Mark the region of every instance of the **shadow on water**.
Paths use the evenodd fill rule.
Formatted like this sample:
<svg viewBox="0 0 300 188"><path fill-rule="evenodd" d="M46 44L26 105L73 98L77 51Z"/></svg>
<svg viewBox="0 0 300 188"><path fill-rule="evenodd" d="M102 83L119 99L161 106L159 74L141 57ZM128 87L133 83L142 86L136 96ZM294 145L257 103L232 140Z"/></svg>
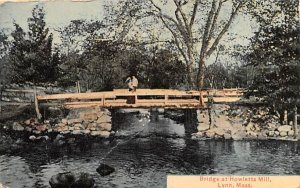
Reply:
<svg viewBox="0 0 300 188"><path fill-rule="evenodd" d="M287 175L300 174L300 150L299 143L295 142L269 141L245 141L241 142L227 141L195 141L186 136L186 132L184 123L175 122L161 114L154 115L144 110L142 113L119 113L114 115L115 120L113 128L116 132L116 137L106 140L96 140L92 141L86 138L72 140L67 144L57 147L43 143L28 143L29 147L25 150L12 155L0 155L0 182L7 186L16 188L27 187L50 187L48 182L51 176L60 172L69 171L90 173L95 180L98 187L166 187L166 176L172 174L176 175L183 174L187 175L196 174L229 174L242 175L265 174L276 174ZM117 171L106 177L102 177L95 171L101 161L114 167Z"/></svg>

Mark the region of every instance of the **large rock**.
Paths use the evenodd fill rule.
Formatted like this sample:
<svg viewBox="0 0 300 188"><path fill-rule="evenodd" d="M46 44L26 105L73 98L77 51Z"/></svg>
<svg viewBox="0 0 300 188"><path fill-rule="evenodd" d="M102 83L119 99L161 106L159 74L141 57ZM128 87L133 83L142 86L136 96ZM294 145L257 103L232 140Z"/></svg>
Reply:
<svg viewBox="0 0 300 188"><path fill-rule="evenodd" d="M26 125L30 125L31 124L31 120L29 119L27 120L25 120L24 123Z"/></svg>
<svg viewBox="0 0 300 188"><path fill-rule="evenodd" d="M67 124L68 122L68 120L67 119L63 119L60 121L64 124Z"/></svg>
<svg viewBox="0 0 300 188"><path fill-rule="evenodd" d="M291 131L288 131L288 136L295 136L295 132L293 130L289 130Z"/></svg>
<svg viewBox="0 0 300 188"><path fill-rule="evenodd" d="M268 123L267 127L270 131L274 131L277 127L276 123L271 122L269 123Z"/></svg>
<svg viewBox="0 0 300 188"><path fill-rule="evenodd" d="M197 118L198 122L199 122L203 121L203 117L204 119L205 117L201 111L199 110L197 110L196 114L197 112Z"/></svg>
<svg viewBox="0 0 300 188"><path fill-rule="evenodd" d="M58 127L63 127L67 125L63 123L59 123L55 126Z"/></svg>
<svg viewBox="0 0 300 188"><path fill-rule="evenodd" d="M95 123L89 123L86 129L93 131L96 131L97 129L97 124Z"/></svg>
<svg viewBox="0 0 300 188"><path fill-rule="evenodd" d="M94 186L95 180L87 173L79 173L81 174L76 174L75 178L75 182L72 184L71 188L93 188Z"/></svg>
<svg viewBox="0 0 300 188"><path fill-rule="evenodd" d="M32 128L28 126L25 126L25 131L30 132L32 131Z"/></svg>
<svg viewBox="0 0 300 188"><path fill-rule="evenodd" d="M37 134L41 134L42 132L37 130L33 130L32 133Z"/></svg>
<svg viewBox="0 0 300 188"><path fill-rule="evenodd" d="M34 128L37 130L43 132L47 130L47 125L41 124L43 125L39 125Z"/></svg>
<svg viewBox="0 0 300 188"><path fill-rule="evenodd" d="M95 180L88 174L86 173L80 173L76 174L71 172L63 172L65 173L60 173L56 175L52 176L49 182L51 188L90 188L94 187Z"/></svg>
<svg viewBox="0 0 300 188"><path fill-rule="evenodd" d="M95 170L102 176L106 176L114 172L115 170L114 168L106 164L100 164L100 166Z"/></svg>
<svg viewBox="0 0 300 188"><path fill-rule="evenodd" d="M69 119L67 120L67 124L71 124L82 123L83 121L83 120L79 118L77 119Z"/></svg>
<svg viewBox="0 0 300 188"><path fill-rule="evenodd" d="M98 117L96 113L87 113L83 115L83 119L89 121L96 121Z"/></svg>
<svg viewBox="0 0 300 188"><path fill-rule="evenodd" d="M99 123L110 123L111 121L111 117L107 115L102 115L101 118L100 116L96 122Z"/></svg>
<svg viewBox="0 0 300 188"><path fill-rule="evenodd" d="M111 131L112 127L112 124L110 123L103 123L99 125L100 129L100 130L105 131Z"/></svg>
<svg viewBox="0 0 300 188"><path fill-rule="evenodd" d="M105 115L109 115L110 117L111 113L108 109L104 108L100 110L102 110L102 111Z"/></svg>
<svg viewBox="0 0 300 188"><path fill-rule="evenodd" d="M104 138L108 138L110 134L110 132L106 131L91 131L91 135L94 136L99 136Z"/></svg>
<svg viewBox="0 0 300 188"><path fill-rule="evenodd" d="M204 136L203 132L198 132L192 135L197 136L195 137L200 138Z"/></svg>
<svg viewBox="0 0 300 188"><path fill-rule="evenodd" d="M199 123L197 127L197 129L200 133L200 131L204 131L209 129L209 124L203 123Z"/></svg>
<svg viewBox="0 0 300 188"><path fill-rule="evenodd" d="M82 134L82 131L80 130L74 130L73 129L72 134L77 135Z"/></svg>
<svg viewBox="0 0 300 188"><path fill-rule="evenodd" d="M90 134L92 132L89 130L82 130L82 133L85 134Z"/></svg>
<svg viewBox="0 0 300 188"><path fill-rule="evenodd" d="M234 132L232 135L232 139L235 140L242 140L246 138L247 136L246 132L242 130L241 130Z"/></svg>
<svg viewBox="0 0 300 188"><path fill-rule="evenodd" d="M271 137L275 136L275 131L271 130L268 132L269 137L270 136Z"/></svg>
<svg viewBox="0 0 300 188"><path fill-rule="evenodd" d="M74 125L74 130L81 130L85 129L83 125L81 123L77 123L75 124Z"/></svg>
<svg viewBox="0 0 300 188"><path fill-rule="evenodd" d="M267 140L268 139L267 132L263 131L259 133L258 132L257 138L260 140Z"/></svg>
<svg viewBox="0 0 300 188"><path fill-rule="evenodd" d="M63 172L65 173L60 173L55 175L51 177L49 183L51 187L52 188L67 188L71 187L72 183L73 185L75 181L75 174L74 174L71 172Z"/></svg>
<svg viewBox="0 0 300 188"><path fill-rule="evenodd" d="M227 131L221 128L215 128L215 130L214 130L216 134L216 135L223 136L226 132Z"/></svg>
<svg viewBox="0 0 300 188"><path fill-rule="evenodd" d="M280 136L283 137L287 136L288 134L288 132L282 131L281 133L280 131Z"/></svg>
<svg viewBox="0 0 300 188"><path fill-rule="evenodd" d="M277 128L279 132L288 132L288 131L292 130L292 126L286 125L282 125L284 126L281 126Z"/></svg>
<svg viewBox="0 0 300 188"><path fill-rule="evenodd" d="M18 131L24 131L25 128L20 124L18 122L14 122L12 128L13 130Z"/></svg>
<svg viewBox="0 0 300 188"><path fill-rule="evenodd" d="M232 138L231 134L227 133L224 134L224 139L228 140Z"/></svg>
<svg viewBox="0 0 300 188"><path fill-rule="evenodd" d="M58 134L54 140L55 141L61 140L65 138L63 135L59 134Z"/></svg>
<svg viewBox="0 0 300 188"><path fill-rule="evenodd" d="M205 135L210 138L214 138L216 133L215 132L214 130L209 130L205 132Z"/></svg>

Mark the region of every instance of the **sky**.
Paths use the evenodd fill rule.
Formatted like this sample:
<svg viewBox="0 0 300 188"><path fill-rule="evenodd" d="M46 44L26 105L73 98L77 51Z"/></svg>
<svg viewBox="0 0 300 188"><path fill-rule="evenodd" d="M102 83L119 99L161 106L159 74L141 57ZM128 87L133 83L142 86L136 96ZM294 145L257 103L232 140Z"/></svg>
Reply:
<svg viewBox="0 0 300 188"><path fill-rule="evenodd" d="M45 19L47 26L54 35L54 43L59 41L59 34L52 29L56 28L60 28L69 24L71 20L77 19L98 20L102 20L104 16L104 10L103 6L106 0L41 0L37 1L31 0L0 0L0 29L4 29L5 33L10 33L14 29L13 24L14 21L27 31L27 27L28 29L27 20L31 16L31 12L35 5L39 4L43 5L46 14ZM230 29L231 34L235 35L236 37L234 40L224 37L223 42L224 45L232 45L229 43L235 44L246 45L250 42L247 38L252 37L255 25L249 19L249 17L239 16L232 25ZM117 0L113 0L111 1L117 2ZM170 9L173 7L167 7Z"/></svg>
<svg viewBox="0 0 300 188"><path fill-rule="evenodd" d="M71 20L78 19L92 19L94 20L103 18L103 1L99 0L95 1L86 1L88 2L80 1L56 0L57 1L21 2L18 3L14 2L7 2L3 3L3 0L0 0L0 27L6 29L11 30L13 27L13 21L19 24L26 29L27 25L27 18L31 16L31 11L35 5L40 4L44 7L46 14L46 22L50 29L54 28L61 27L68 24Z"/></svg>

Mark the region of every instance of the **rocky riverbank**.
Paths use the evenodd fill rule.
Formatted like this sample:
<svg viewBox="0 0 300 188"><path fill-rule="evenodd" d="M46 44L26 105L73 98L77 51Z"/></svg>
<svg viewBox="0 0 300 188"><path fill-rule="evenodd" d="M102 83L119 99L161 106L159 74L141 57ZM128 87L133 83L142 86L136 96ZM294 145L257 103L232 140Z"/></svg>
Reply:
<svg viewBox="0 0 300 188"><path fill-rule="evenodd" d="M12 123L6 123L3 127L3 129L9 131L9 130L18 131L24 131L28 133L32 133L34 135L43 135L54 132L54 133L58 133L63 135L67 134L78 135L86 135L97 136L105 138L108 138L112 132L111 115L110 110L104 109L93 107L95 108L86 108L74 109L70 110L67 116L62 118L50 118L43 121L39 121L35 118L27 119L23 121L16 121Z"/></svg>
<svg viewBox="0 0 300 188"><path fill-rule="evenodd" d="M88 108L72 109L65 112L66 109L55 108L49 109L48 115L48 119L41 121L35 118L28 118L33 116L30 110L28 114L28 109L32 109L29 107L23 109L21 116L14 116L14 112L6 112L11 114L13 118L9 119L5 118L1 119L0 134L0 153L15 153L22 152L32 146L32 144L38 144L46 145L52 148L65 146L78 145L80 146L98 139L107 139L113 134L111 116L110 110L98 108ZM20 114L20 111L12 110L16 113ZM15 110L19 108L11 108Z"/></svg>
<svg viewBox="0 0 300 188"><path fill-rule="evenodd" d="M292 125L281 125L279 122L279 118L275 115L271 115L267 109L260 107L232 106L216 104L211 113L212 114L211 119L212 123L209 127L209 116L207 110L197 110L197 120L198 122L197 131L192 134L192 139L204 140L209 139L256 140L265 140L269 139L284 140L297 140L300 135L295 135ZM55 135L52 140L56 139L56 135L61 135L65 137L69 135L94 137L101 138L108 138L116 133L112 129L112 115L109 110L96 107L73 109L69 110L63 109L57 108L49 108L46 117L50 117L43 121L39 121L35 118L31 118L8 121L1 126L1 129L7 132L13 131L27 136L31 141L43 139L50 135ZM164 114L165 117L173 119L180 122L185 120L184 113L180 111L168 110L158 112L149 112L151 113L157 113ZM147 113L150 117L148 110Z"/></svg>
<svg viewBox="0 0 300 188"><path fill-rule="evenodd" d="M193 134L191 138L200 140L211 139L222 139L245 140L265 140L269 139L284 140L289 140L296 141L300 135L295 135L292 125L281 125L279 122L279 117L275 115L271 115L267 109L262 107L255 108L247 107L231 107L227 105L215 105L211 113L212 114L211 122L212 120L211 127L209 124L209 116L207 110L200 111L199 109L197 112L198 128L198 132Z"/></svg>

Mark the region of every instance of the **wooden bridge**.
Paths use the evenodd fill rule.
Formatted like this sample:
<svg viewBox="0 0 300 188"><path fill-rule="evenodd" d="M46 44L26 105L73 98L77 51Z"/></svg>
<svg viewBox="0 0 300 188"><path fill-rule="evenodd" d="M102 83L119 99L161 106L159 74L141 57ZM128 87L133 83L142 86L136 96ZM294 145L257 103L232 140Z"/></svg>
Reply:
<svg viewBox="0 0 300 188"><path fill-rule="evenodd" d="M40 96L36 96L36 103L42 103L48 105L61 105L68 108L73 108L93 106L98 106L108 108L148 108L153 107L176 108L195 108L204 107L207 101L208 91L210 95L212 95L215 103L228 103L235 102L239 101L243 93L243 89L232 89L210 90L198 91L194 90L190 91L185 91L166 89L138 89L134 92L130 92L126 89L118 89L111 91L100 92L84 93L77 93L57 94Z"/></svg>

